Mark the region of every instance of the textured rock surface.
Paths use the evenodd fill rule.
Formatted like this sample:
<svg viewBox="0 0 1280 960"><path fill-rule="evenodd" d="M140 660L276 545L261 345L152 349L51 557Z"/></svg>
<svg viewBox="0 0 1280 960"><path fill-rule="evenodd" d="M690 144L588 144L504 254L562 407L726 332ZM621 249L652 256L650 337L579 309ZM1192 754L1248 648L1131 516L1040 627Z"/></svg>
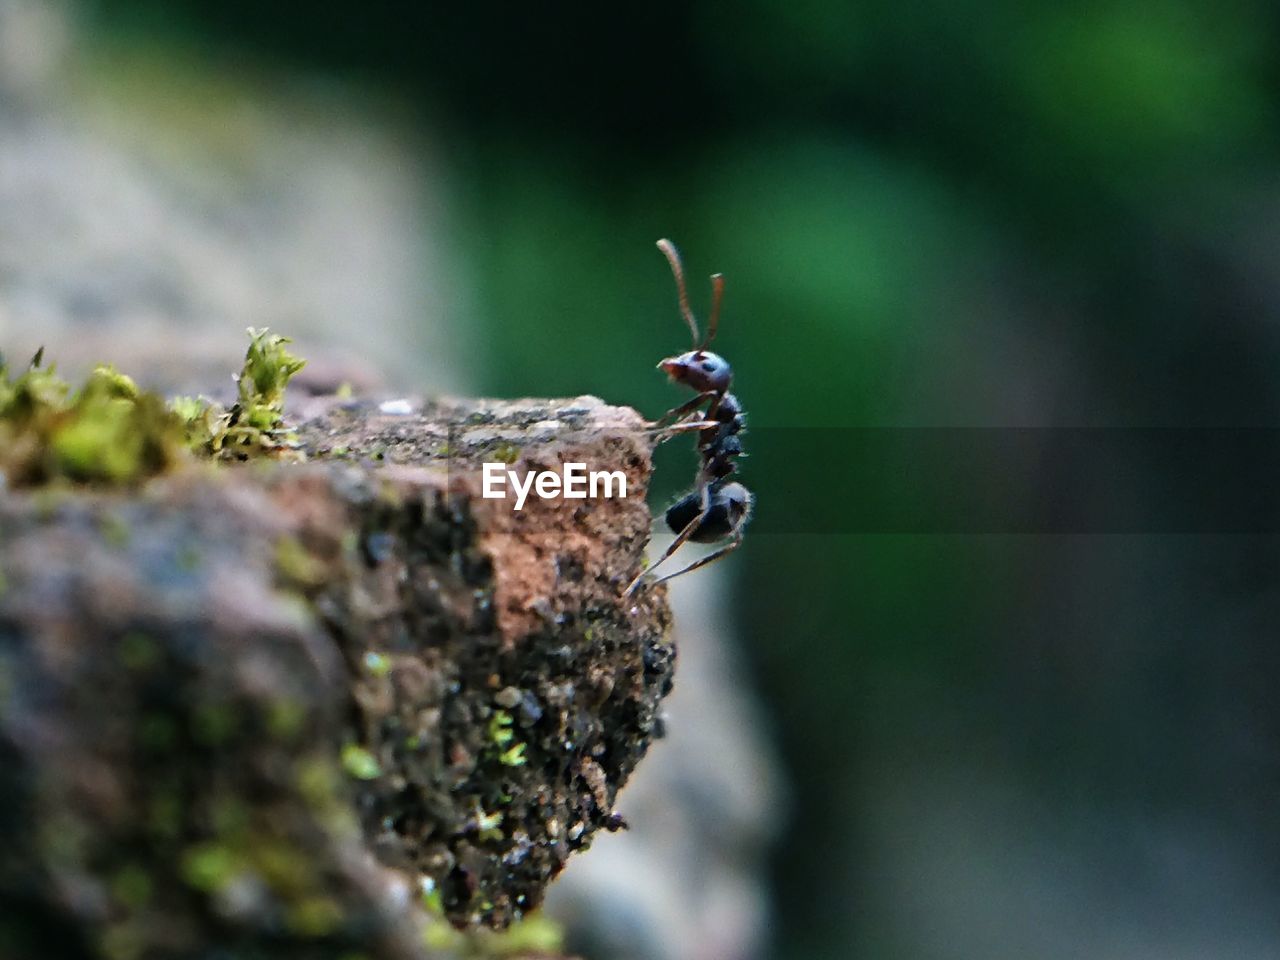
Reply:
<svg viewBox="0 0 1280 960"><path fill-rule="evenodd" d="M450 921L502 926L541 900L546 884L598 829L619 826L614 797L661 727L657 712L673 673L665 591L646 591L624 607L618 600L647 540L649 451L635 414L586 398L575 401L432 405L408 415L389 415L368 404L317 402L301 433L312 462L186 471L130 495L50 490L5 494L0 502L0 899L0 955L42 955L209 956L230 946L252 956L419 956L415 914L386 893L427 877ZM509 460L515 470L572 459L627 472L626 500L532 501L518 514L505 502L479 499L479 460Z"/></svg>
<svg viewBox="0 0 1280 960"><path fill-rule="evenodd" d="M436 878L450 917L504 923L539 901L546 882L602 826L615 827L614 797L659 729L658 702L670 690L674 653L666 638L669 623L665 591L646 591L624 606L618 601L648 537L649 515L644 500L650 454L635 413L582 398L565 403L436 403L410 415L383 415L362 406L336 407L301 428L303 443L321 456L381 460L383 469L355 474L345 495L359 539L350 589L341 597L324 588L317 600L355 668L358 736L388 775L365 782L360 799L361 816L384 856ZM518 513L507 500L482 500L480 463L507 462L514 471L554 469L569 461L626 473L629 497L589 500L530 498ZM347 527L319 519L320 530Z"/></svg>

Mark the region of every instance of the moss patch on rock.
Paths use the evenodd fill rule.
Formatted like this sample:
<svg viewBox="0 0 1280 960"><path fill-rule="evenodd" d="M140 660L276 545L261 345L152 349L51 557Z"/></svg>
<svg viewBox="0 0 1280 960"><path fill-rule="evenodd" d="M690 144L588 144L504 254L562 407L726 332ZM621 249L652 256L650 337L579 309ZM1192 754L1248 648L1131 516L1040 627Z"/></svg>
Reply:
<svg viewBox="0 0 1280 960"><path fill-rule="evenodd" d="M178 397L170 405L183 421L187 446L197 453L228 460L246 460L261 457L302 457L296 435L289 430L284 419L285 390L290 379L305 366L306 361L291 354L287 349L290 339L250 327L248 332L251 339L242 370L236 378L238 398L229 409L204 398Z"/></svg>
<svg viewBox="0 0 1280 960"><path fill-rule="evenodd" d="M13 375L7 366L0 365L0 468L11 486L40 485L60 480L105 485L132 485L164 471L186 457L183 425L158 396L139 390L130 378L107 366L97 367L77 391L57 375L55 367L44 365L42 350L19 375Z"/></svg>
<svg viewBox="0 0 1280 960"><path fill-rule="evenodd" d="M169 403L155 393L139 389L131 378L108 365L98 366L76 390L45 362L42 349L20 373L0 362L0 470L12 488L64 482L102 486L134 486L198 457L243 460L261 457L301 458L297 442L283 419L286 384L306 363L287 351L288 339L263 330L249 329L250 343L238 381L238 399L229 409L204 398L180 397Z"/></svg>

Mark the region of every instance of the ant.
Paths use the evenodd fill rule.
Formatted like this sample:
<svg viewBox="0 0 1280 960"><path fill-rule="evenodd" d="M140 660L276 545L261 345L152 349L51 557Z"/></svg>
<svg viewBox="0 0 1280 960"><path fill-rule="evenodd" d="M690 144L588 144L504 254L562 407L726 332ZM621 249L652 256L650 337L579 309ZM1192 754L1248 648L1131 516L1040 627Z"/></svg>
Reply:
<svg viewBox="0 0 1280 960"><path fill-rule="evenodd" d="M739 435L746 424L742 407L730 391L733 370L725 359L706 349L716 335L725 281L721 274L712 274L712 305L706 335L699 341L698 326L689 304L680 255L671 240L661 239L656 245L668 260L676 283L680 311L692 334L693 350L661 361L658 365L672 380L697 392L696 397L670 410L649 426L657 428L662 442L678 433L697 431L697 448L701 461L693 490L667 509L664 519L676 538L661 557L640 573L627 588L623 596L631 596L642 580L686 542L711 543L729 539L724 546L684 568L653 581L655 585L711 563L740 546L753 503L752 495L742 484L728 480L736 469L736 458L743 453ZM682 419L710 402L702 418ZM676 421L667 427L660 426L669 420Z"/></svg>

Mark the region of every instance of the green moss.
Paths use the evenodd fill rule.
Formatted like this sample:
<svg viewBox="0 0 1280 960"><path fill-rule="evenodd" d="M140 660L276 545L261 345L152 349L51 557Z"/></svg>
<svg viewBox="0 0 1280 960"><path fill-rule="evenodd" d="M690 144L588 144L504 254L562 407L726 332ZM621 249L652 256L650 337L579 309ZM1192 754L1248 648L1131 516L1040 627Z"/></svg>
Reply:
<svg viewBox="0 0 1280 960"><path fill-rule="evenodd" d="M499 709L492 713L488 726L488 738L495 748L498 761L503 765L515 767L522 766L527 762L525 752L527 745L521 742L514 743L513 718L507 711Z"/></svg>
<svg viewBox="0 0 1280 960"><path fill-rule="evenodd" d="M286 387L290 379L305 366L305 361L289 353L285 346L293 341L288 338L271 334L269 330L249 328L250 343L241 372L237 377L237 400L228 410L203 398L180 397L171 402L170 409L183 423L186 443L195 452L224 459L243 460L266 456L275 457L298 456L296 436L286 427L283 414Z"/></svg>
<svg viewBox="0 0 1280 960"><path fill-rule="evenodd" d="M382 770L376 758L368 750L352 742L343 747L341 758L343 767L350 776L363 780L372 780L382 775Z"/></svg>
<svg viewBox="0 0 1280 960"><path fill-rule="evenodd" d="M534 955L558 955L562 953L564 937L562 928L554 921L540 913L531 915L513 924L504 933L490 933L484 937L484 952L491 956Z"/></svg>
<svg viewBox="0 0 1280 960"><path fill-rule="evenodd" d="M423 908L431 917L444 918L443 895L432 879L424 876L423 882L423 888L420 899Z"/></svg>
<svg viewBox="0 0 1280 960"><path fill-rule="evenodd" d="M307 551L298 539L292 536L283 536L276 543L275 558L277 570L286 583L299 587L315 587L324 581L326 572L324 564Z"/></svg>
<svg viewBox="0 0 1280 960"><path fill-rule="evenodd" d="M500 840L504 837L500 828L504 819L504 814L500 812L489 814L481 808L477 812L476 823L479 841Z"/></svg>
<svg viewBox="0 0 1280 960"><path fill-rule="evenodd" d="M287 897L298 897L309 891L315 880L315 868L310 857L295 845L277 839L253 844L253 863L260 876L274 892Z"/></svg>
<svg viewBox="0 0 1280 960"><path fill-rule="evenodd" d="M523 743L518 743L499 755L499 762L504 765L514 767L523 766L527 761L525 756L524 756L527 744Z"/></svg>
<svg viewBox="0 0 1280 960"><path fill-rule="evenodd" d="M488 736L490 741L497 746L504 746L512 741L514 733L511 728L514 722L513 717L504 710L495 710L490 718L488 726Z"/></svg>
<svg viewBox="0 0 1280 960"><path fill-rule="evenodd" d="M504 442L497 445L492 452L492 456L495 460L509 465L515 463L519 458L521 454L521 449L516 445L509 442Z"/></svg>
<svg viewBox="0 0 1280 960"><path fill-rule="evenodd" d="M131 378L108 365L97 366L77 391L57 375L55 366L45 366L42 349L16 377L0 361L0 468L11 486L41 485L60 480L116 486L137 484L186 460L190 452L227 459L248 459L261 456L298 457L297 438L285 425L283 414L286 384L306 363L286 350L289 339L250 328L250 344L238 379L238 399L228 410L204 398L180 397L167 404L155 393L140 390Z"/></svg>
<svg viewBox="0 0 1280 960"><path fill-rule="evenodd" d="M296 700L288 698L276 698L270 705L267 716L267 729L273 738L281 740L291 740L303 731L307 717L307 711L304 704Z"/></svg>
<svg viewBox="0 0 1280 960"><path fill-rule="evenodd" d="M35 355L26 369L16 380L10 380L7 364L3 366L4 376L0 380L0 417L6 421L22 423L36 419L46 411L64 409L68 403L69 385L56 375L56 367L43 365L43 347Z"/></svg>
<svg viewBox="0 0 1280 960"><path fill-rule="evenodd" d="M244 367L239 380L239 401L244 407L249 420L264 429L278 426L282 418L285 389L289 380L305 366L305 361L290 354L285 346L293 341L284 337L271 335L267 329L257 330L249 328L251 343L246 355Z"/></svg>
<svg viewBox="0 0 1280 960"><path fill-rule="evenodd" d="M96 368L76 393L52 366L44 367L42 351L20 375L13 377L6 366L0 365L0 467L12 485L40 484L62 479L76 482L121 485L133 484L168 468L183 457L181 423L155 394L140 392L132 380L108 365Z"/></svg>
<svg viewBox="0 0 1280 960"><path fill-rule="evenodd" d="M188 425L202 417L213 408L212 402L203 398L184 396L179 396L170 400L169 409L184 425Z"/></svg>
<svg viewBox="0 0 1280 960"><path fill-rule="evenodd" d="M423 929L424 946L433 951L448 952L456 955L484 958L519 956L557 956L563 952L564 940L563 931L559 924L540 913L531 914L515 921L507 930L500 932L479 928L463 932L457 930L445 920L441 893L436 887L422 893L421 902L428 917Z"/></svg>
<svg viewBox="0 0 1280 960"><path fill-rule="evenodd" d="M434 919L423 926L423 943L429 951L457 953L466 945L467 939L465 935L454 928L447 922L441 919Z"/></svg>
<svg viewBox="0 0 1280 960"><path fill-rule="evenodd" d="M240 865L232 850L225 844L211 842L194 846L185 851L181 863L181 871L183 879L189 886L204 892L216 892L225 888L240 871Z"/></svg>
<svg viewBox="0 0 1280 960"><path fill-rule="evenodd" d="M114 398L84 406L78 416L55 433L51 439L51 454L58 466L72 476L79 478L98 478L117 483L131 478L139 471L138 433L132 424L137 405L133 400Z"/></svg>
<svg viewBox="0 0 1280 960"><path fill-rule="evenodd" d="M299 760L295 767L295 782L298 790L308 805L315 811L323 811L331 804L338 791L338 782L335 768L331 763L315 756Z"/></svg>
<svg viewBox="0 0 1280 960"><path fill-rule="evenodd" d="M333 898L321 896L310 896L301 899L289 906L286 915L286 924L290 931L301 936L315 938L327 936L339 928L344 920L342 909Z"/></svg>

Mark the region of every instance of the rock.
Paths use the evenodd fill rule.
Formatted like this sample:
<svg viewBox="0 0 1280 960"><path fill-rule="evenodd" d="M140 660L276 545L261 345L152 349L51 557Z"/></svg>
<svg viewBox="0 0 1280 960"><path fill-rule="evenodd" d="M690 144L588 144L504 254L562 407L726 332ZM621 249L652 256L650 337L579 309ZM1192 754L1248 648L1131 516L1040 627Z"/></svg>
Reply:
<svg viewBox="0 0 1280 960"><path fill-rule="evenodd" d="M665 589L647 589L625 604L619 599L647 541L649 449L638 415L597 401L432 402L406 415L333 399L311 401L299 434L310 462L191 468L130 493L66 488L0 494L0 838L0 955L196 956L233 945L261 956L419 956L421 912L409 909L396 870L427 891L452 924L503 927L540 902L547 884L600 828L617 828L616 795L649 746L661 698L671 689L673 659ZM626 473L629 497L609 500L529 500L523 510L481 496L479 462L499 458L517 471L573 460Z"/></svg>

